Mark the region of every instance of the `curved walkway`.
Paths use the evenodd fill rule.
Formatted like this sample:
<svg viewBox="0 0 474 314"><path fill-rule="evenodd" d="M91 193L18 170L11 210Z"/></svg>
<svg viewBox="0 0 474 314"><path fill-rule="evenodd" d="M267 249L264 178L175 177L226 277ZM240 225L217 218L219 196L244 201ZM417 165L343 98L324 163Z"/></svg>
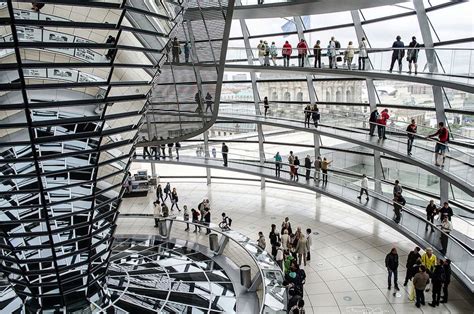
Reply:
<svg viewBox="0 0 474 314"><path fill-rule="evenodd" d="M291 181L287 172L282 170L279 178L275 178L274 169L256 164L230 161L229 167L224 167L221 160L217 159L209 159L181 156L179 161L173 160L141 160L144 162L153 162L167 164L175 164L206 167L239 172L275 180L276 179L291 185L308 189L325 195L352 206L380 220L406 236L416 243L424 247L433 246L439 250L441 247L440 239L442 232L435 226L434 232L425 232L426 220L414 210L404 207L401 221L398 224L393 221L393 205L391 200L382 195L379 195L371 191L369 201L358 201L359 187L349 182L331 176L328 185L323 185L312 180L306 182L303 175L300 181ZM454 272L464 284L472 291L474 291L474 269L468 265L472 262L474 258L472 253L471 253L453 238L449 236L446 256L452 260Z"/></svg>
<svg viewBox="0 0 474 314"><path fill-rule="evenodd" d="M280 72L284 72L295 73L305 75L323 75L343 77L386 80L401 81L438 86L463 91L470 93L474 93L474 80L471 78L441 74L426 74L410 75L406 73L401 73L384 71L368 70L362 71L356 70L320 68L308 67L292 67L274 66L264 67L259 65L229 64L232 60L228 60L224 70L231 72ZM203 69L208 68L214 65L202 63L198 65ZM184 63L176 66L186 66Z"/></svg>
<svg viewBox="0 0 474 314"><path fill-rule="evenodd" d="M406 137L396 138L389 134L386 140L380 141L377 136L371 136L359 129L331 126L320 124L318 128L305 128L304 121L299 120L276 118L251 115L240 115L238 114L226 115L219 114L219 120L236 121L243 123L258 123L283 128L288 128L300 131L305 131L343 140L389 154L421 168L446 180L471 196L474 196L474 176L473 157L467 154L463 154L459 151L453 151L447 154L444 169L433 165L435 141L425 142L431 146L424 146L420 145L421 139L416 139L413 145L412 156L407 155L406 150ZM149 142L148 145L152 146L154 142Z"/></svg>
<svg viewBox="0 0 474 314"><path fill-rule="evenodd" d="M330 13L354 10L363 9L379 6L390 5L402 2L401 0L374 0L370 1L364 0L347 0L335 2L331 1L313 0L298 0L300 1L288 0L284 1L266 0L263 4L259 5L257 0L243 0L235 2L234 11L234 19L278 18L279 17L283 18L289 16L297 16ZM203 8L203 14L208 19L214 19L218 13L215 8ZM189 9L184 18L191 20L200 18L198 9Z"/></svg>

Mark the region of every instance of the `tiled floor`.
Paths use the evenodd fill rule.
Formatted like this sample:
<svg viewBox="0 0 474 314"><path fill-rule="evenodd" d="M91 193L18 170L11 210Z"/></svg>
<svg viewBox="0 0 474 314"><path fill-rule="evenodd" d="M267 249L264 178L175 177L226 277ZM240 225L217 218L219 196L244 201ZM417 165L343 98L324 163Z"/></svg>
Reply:
<svg viewBox="0 0 474 314"><path fill-rule="evenodd" d="M267 184L266 190L260 190L259 183L238 181L228 182L214 180L208 187L203 179L190 180L179 179L171 181L171 185L177 188L180 198L180 206L187 204L189 208L194 207L204 198L210 198L213 222L219 222L221 212L225 211L233 219L232 228L256 239L258 231L263 231L266 237L270 230L270 224L274 223L279 226L285 216L289 216L293 227L311 228L318 235L313 235L312 260L305 268L307 275L305 290L306 313L473 313L474 304L472 296L467 294L455 279L450 286L450 302L435 309L428 306L417 309L413 303L408 300L407 293L402 284L405 274L405 264L407 253L416 246L409 240L373 218L350 207L326 197L316 198L313 193ZM399 280L402 290L396 294L387 290L387 278L383 260L392 247L396 246L400 255ZM150 218L119 218L117 233L151 234L157 232ZM148 197L124 199L120 209L120 213L136 213L151 214L153 210L154 190ZM431 293L426 293L427 301L431 301Z"/></svg>

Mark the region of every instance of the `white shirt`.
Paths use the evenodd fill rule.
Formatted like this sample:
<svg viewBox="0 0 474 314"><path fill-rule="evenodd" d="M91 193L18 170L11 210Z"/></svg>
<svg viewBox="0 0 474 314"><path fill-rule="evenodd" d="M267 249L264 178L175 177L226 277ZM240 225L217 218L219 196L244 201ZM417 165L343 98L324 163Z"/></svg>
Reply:
<svg viewBox="0 0 474 314"><path fill-rule="evenodd" d="M366 189L368 188L368 179L369 178L366 177L362 178L361 184L361 188Z"/></svg>
<svg viewBox="0 0 474 314"><path fill-rule="evenodd" d="M448 233L453 230L452 226L452 223L448 220L446 220L442 222L441 226L441 230L446 233Z"/></svg>

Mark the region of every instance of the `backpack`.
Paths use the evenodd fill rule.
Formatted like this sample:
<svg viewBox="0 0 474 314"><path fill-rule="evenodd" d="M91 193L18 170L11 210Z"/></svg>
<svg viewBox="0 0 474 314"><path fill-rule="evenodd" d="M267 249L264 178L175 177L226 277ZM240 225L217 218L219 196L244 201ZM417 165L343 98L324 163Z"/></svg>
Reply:
<svg viewBox="0 0 474 314"><path fill-rule="evenodd" d="M226 217L227 221L227 225L230 227L232 223L232 219L228 217Z"/></svg>

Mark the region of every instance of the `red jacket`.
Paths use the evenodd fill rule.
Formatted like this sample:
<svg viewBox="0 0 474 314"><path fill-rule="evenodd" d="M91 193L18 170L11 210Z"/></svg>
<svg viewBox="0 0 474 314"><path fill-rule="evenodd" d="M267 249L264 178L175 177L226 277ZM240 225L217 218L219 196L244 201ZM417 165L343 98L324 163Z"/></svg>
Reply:
<svg viewBox="0 0 474 314"><path fill-rule="evenodd" d="M302 54L306 55L308 51L308 47L306 43L307 42L302 42L300 41L297 46L298 52L298 54Z"/></svg>
<svg viewBox="0 0 474 314"><path fill-rule="evenodd" d="M380 118L377 121L378 124L385 125L387 124L387 120L388 120L390 116L389 115L386 111L383 111L381 114Z"/></svg>
<svg viewBox="0 0 474 314"><path fill-rule="evenodd" d="M291 55L292 53L292 48L291 44L287 43L286 42L283 46L282 55Z"/></svg>

